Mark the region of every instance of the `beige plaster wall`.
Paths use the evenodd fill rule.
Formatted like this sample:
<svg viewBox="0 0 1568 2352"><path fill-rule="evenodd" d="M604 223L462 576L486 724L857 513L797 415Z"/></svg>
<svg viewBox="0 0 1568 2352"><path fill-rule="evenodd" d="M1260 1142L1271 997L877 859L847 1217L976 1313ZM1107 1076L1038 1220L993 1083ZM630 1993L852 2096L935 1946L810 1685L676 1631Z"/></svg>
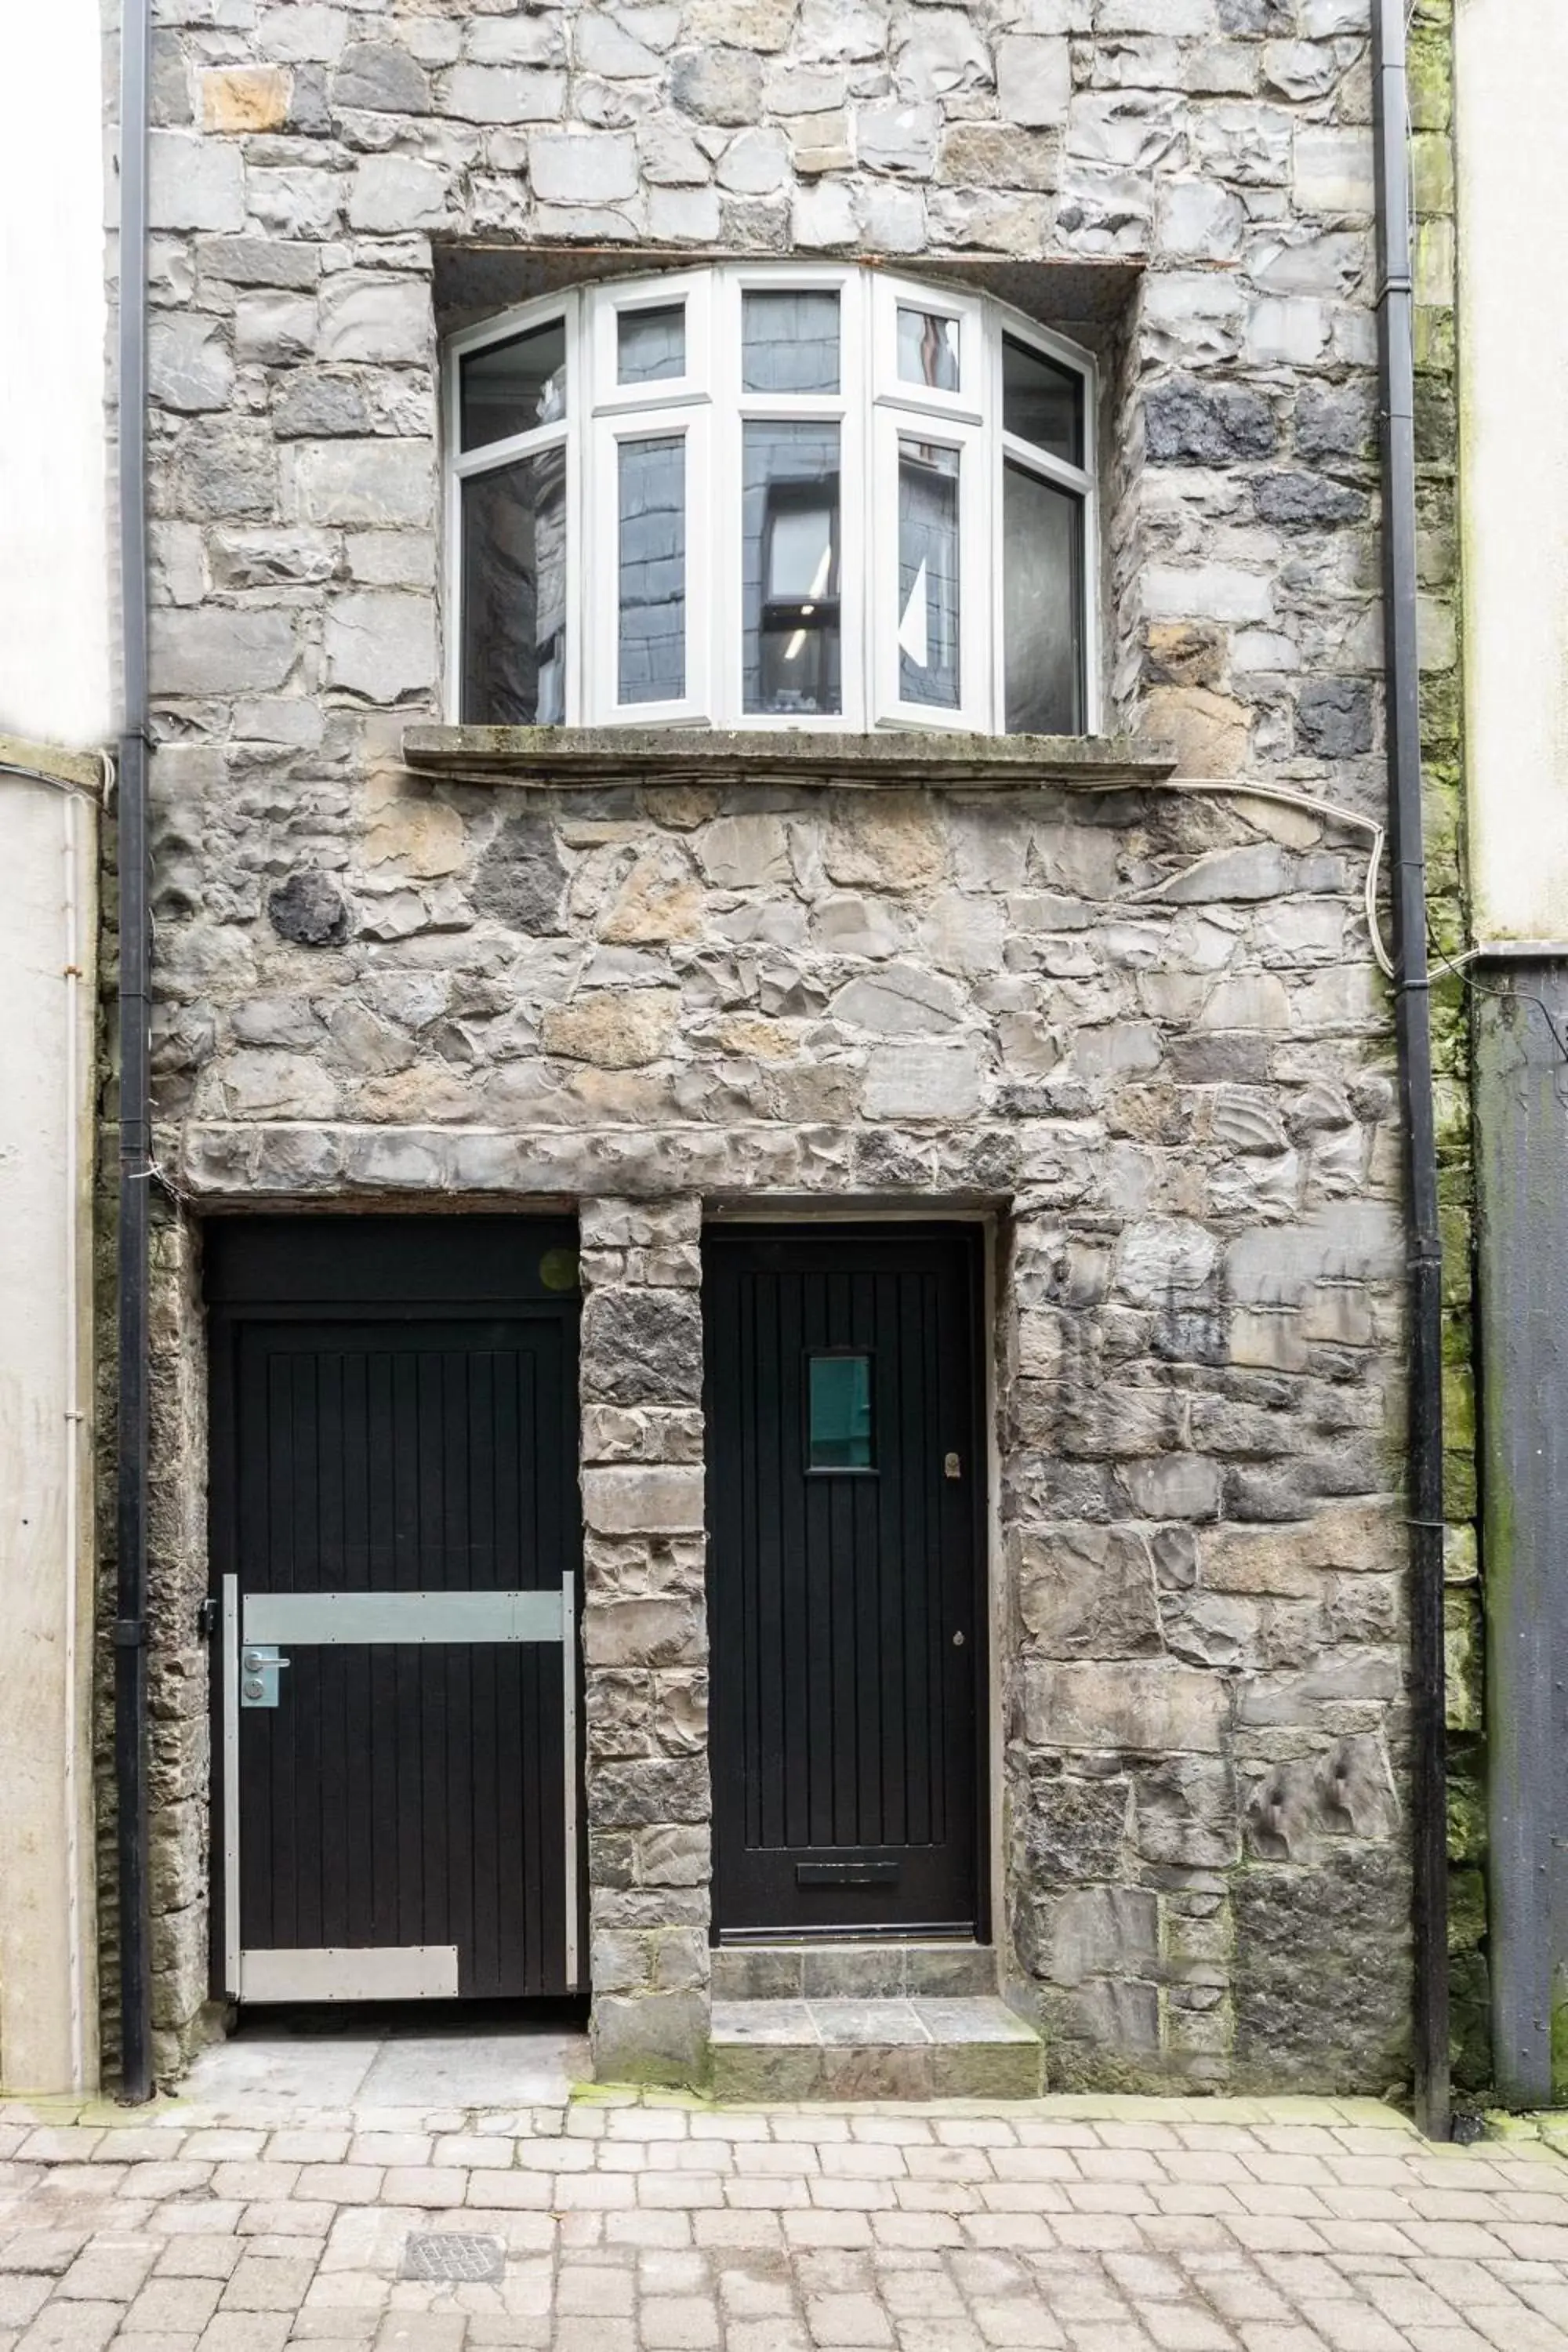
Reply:
<svg viewBox="0 0 1568 2352"><path fill-rule="evenodd" d="M1568 941L1568 442L1562 391L1568 371L1568 204L1564 192L1561 93L1568 78L1568 14L1556 0L1458 0L1456 17L1462 474L1468 761L1475 935L1479 941Z"/></svg>
<svg viewBox="0 0 1568 2352"><path fill-rule="evenodd" d="M89 1714L91 1524L89 1464L92 1020L96 807L88 795L0 771L0 2085L14 2092L91 2088L97 2065L92 1935ZM0 741L0 761L26 748Z"/></svg>

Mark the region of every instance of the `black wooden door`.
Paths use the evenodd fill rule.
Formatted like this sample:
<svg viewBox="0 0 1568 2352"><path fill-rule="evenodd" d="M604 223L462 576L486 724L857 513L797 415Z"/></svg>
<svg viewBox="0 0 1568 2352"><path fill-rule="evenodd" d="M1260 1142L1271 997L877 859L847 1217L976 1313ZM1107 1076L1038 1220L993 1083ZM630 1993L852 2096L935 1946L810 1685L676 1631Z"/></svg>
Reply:
<svg viewBox="0 0 1568 2352"><path fill-rule="evenodd" d="M716 1933L722 1938L780 1933L977 1933L982 1926L979 1739L984 1645L979 1584L984 1487L977 1390L979 1235L972 1227L904 1227L712 1231L706 1248L710 1561Z"/></svg>
<svg viewBox="0 0 1568 2352"><path fill-rule="evenodd" d="M559 1993L576 1984L580 1893L575 1824L576 1326L575 1236L571 1227L515 1218L255 1220L211 1227L206 1255L215 1373L211 1518L224 1657L218 1720L225 1874L216 1973L242 2000Z"/></svg>

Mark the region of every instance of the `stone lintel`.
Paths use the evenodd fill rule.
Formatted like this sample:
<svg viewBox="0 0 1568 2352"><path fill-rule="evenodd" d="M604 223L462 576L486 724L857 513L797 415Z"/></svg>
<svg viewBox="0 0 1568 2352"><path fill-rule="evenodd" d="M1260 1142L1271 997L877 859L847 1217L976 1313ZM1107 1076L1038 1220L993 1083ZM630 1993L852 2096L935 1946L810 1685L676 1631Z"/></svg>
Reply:
<svg viewBox="0 0 1568 2352"><path fill-rule="evenodd" d="M65 787L77 789L100 803L103 798L103 767L97 751L74 752L54 744L43 743L0 732L0 767L31 773Z"/></svg>
<svg viewBox="0 0 1568 2352"><path fill-rule="evenodd" d="M592 787L608 780L658 786L711 782L900 790L954 785L1018 793L1053 784L1086 788L1157 783L1173 772L1174 759L1130 737L980 736L940 730L892 730L861 733L617 727L542 728L415 725L403 731L405 765L420 774L463 782L493 782L525 791Z"/></svg>

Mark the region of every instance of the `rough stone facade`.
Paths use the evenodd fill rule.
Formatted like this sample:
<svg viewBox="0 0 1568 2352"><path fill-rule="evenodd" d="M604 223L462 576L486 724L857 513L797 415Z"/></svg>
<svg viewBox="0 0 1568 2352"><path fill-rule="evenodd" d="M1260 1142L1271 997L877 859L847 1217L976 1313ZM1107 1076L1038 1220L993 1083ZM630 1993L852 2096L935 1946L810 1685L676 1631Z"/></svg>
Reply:
<svg viewBox="0 0 1568 2352"><path fill-rule="evenodd" d="M1409 2002L1398 1353L1403 1258L1389 1016L1359 911L1365 841L1299 808L994 781L903 793L825 782L525 789L415 778L399 762L404 726L439 714L437 289L475 242L585 276L622 251L876 257L979 275L1101 351L1108 725L1169 741L1184 778L1254 778L1382 814L1366 0L995 0L985 7L792 0L519 9L508 0L163 0L158 35L153 283L158 1151L191 1214L219 1202L582 1202L587 1788L597 2050L608 2071L689 2073L701 2062L708 1914L698 1286L704 1202L981 1206L997 1218L998 1633L1005 1873L994 1906L1011 1987L1049 2026L1055 2078L1384 2087L1398 2074ZM200 1794L183 1779L162 1811L160 1893L169 2062L201 2032L199 1984L174 1960L202 1876ZM169 1571L156 1673L205 1709L181 1575Z"/></svg>
<svg viewBox="0 0 1568 2352"><path fill-rule="evenodd" d="M598 2071L615 2079L648 2072L700 2074L706 2035L711 1845L708 1765L700 1200L589 1202L583 1204L582 1445L585 1570L582 1635L588 1694L585 1745L594 2050Z"/></svg>

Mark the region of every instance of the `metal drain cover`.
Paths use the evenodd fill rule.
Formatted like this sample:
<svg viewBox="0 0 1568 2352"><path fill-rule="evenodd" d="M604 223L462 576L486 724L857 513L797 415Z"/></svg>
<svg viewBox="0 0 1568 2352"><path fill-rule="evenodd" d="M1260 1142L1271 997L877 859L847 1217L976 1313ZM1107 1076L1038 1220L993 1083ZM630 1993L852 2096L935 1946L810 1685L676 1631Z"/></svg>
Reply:
<svg viewBox="0 0 1568 2352"><path fill-rule="evenodd" d="M504 2272L504 2251L500 2240L485 2235L423 2232L411 2235L406 2245L400 2275L409 2279L467 2283L491 2283L502 2281Z"/></svg>

